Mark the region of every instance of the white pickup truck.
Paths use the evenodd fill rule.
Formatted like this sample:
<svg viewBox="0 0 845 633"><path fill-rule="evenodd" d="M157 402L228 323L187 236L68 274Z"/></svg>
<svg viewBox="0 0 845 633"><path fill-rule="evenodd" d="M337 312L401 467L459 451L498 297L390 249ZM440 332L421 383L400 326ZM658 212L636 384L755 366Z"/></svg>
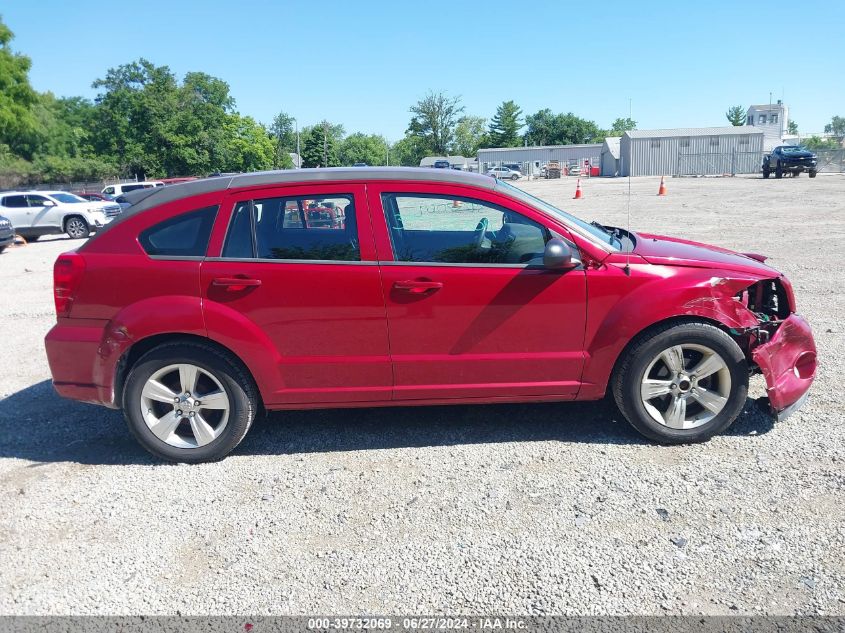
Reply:
<svg viewBox="0 0 845 633"><path fill-rule="evenodd" d="M121 212L120 205L113 202L92 202L70 193L57 191L0 192L0 214L10 220L16 233L29 241L36 240L44 235L65 233L70 237L76 239L86 237L92 232L104 227L112 218Z"/></svg>

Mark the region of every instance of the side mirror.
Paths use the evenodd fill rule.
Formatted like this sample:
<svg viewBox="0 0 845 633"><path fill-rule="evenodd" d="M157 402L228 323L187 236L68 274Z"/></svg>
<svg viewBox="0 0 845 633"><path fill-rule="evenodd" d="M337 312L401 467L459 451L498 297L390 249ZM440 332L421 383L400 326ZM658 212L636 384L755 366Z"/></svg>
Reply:
<svg viewBox="0 0 845 633"><path fill-rule="evenodd" d="M544 251L543 260L544 267L551 270L562 270L574 268L577 264L577 260L573 260L572 250L566 242L559 238L552 238L546 243Z"/></svg>
<svg viewBox="0 0 845 633"><path fill-rule="evenodd" d="M47 199L46 198L43 202L42 206L47 207L53 207L58 205L53 201L48 199Z"/></svg>

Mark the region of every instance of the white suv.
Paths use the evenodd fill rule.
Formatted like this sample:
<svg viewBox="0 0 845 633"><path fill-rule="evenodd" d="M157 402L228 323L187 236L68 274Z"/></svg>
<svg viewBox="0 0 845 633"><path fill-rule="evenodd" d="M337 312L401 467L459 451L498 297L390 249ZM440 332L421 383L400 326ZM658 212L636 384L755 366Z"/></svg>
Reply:
<svg viewBox="0 0 845 633"><path fill-rule="evenodd" d="M501 179L517 180L522 176L521 172L502 166L500 167L494 167L488 170L488 175Z"/></svg>
<svg viewBox="0 0 845 633"><path fill-rule="evenodd" d="M105 226L114 216L120 213L119 205L113 203L91 202L67 192L53 192L32 191L28 192L0 192L0 214L10 219L16 233L29 241L35 240L44 235L65 233L72 238L83 238ZM111 208L117 206L117 211Z"/></svg>
<svg viewBox="0 0 845 633"><path fill-rule="evenodd" d="M148 188L161 187L165 186L165 183L160 181L146 181L144 182L133 182L121 184L117 184L106 186L101 193L105 195L113 197L113 198L135 190Z"/></svg>

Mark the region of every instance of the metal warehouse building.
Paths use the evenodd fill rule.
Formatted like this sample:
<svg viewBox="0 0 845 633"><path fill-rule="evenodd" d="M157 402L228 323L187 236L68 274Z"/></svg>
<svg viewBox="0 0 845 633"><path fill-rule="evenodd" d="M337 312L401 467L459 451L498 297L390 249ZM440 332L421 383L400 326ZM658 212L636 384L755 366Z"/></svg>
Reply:
<svg viewBox="0 0 845 633"><path fill-rule="evenodd" d="M729 126L725 127L634 130L625 132L621 138L619 174L623 176L668 175L716 175L759 172L763 151L764 135L762 131L751 126Z"/></svg>
<svg viewBox="0 0 845 633"><path fill-rule="evenodd" d="M491 167L506 164L521 164L523 174L538 173L543 165L552 160L557 160L563 165L576 165L583 166L585 160L590 160L590 165L599 166L602 144L576 144L574 145L535 146L512 148L491 148L478 150L478 160L482 173Z"/></svg>
<svg viewBox="0 0 845 633"><path fill-rule="evenodd" d="M620 150L621 137L609 137L605 139L601 152L601 162L600 164L602 176L615 176L619 175L620 167Z"/></svg>

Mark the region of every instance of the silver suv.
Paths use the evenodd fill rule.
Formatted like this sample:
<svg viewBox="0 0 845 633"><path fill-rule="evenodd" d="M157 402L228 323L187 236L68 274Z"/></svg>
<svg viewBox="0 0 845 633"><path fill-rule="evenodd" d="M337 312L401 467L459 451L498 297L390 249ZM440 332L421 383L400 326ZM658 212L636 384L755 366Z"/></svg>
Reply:
<svg viewBox="0 0 845 633"><path fill-rule="evenodd" d="M72 238L83 238L105 226L114 216L120 213L120 206L110 202L92 202L70 193L57 191L51 192L32 191L28 192L0 192L0 214L9 219L16 232L30 242L44 235L65 233Z"/></svg>

